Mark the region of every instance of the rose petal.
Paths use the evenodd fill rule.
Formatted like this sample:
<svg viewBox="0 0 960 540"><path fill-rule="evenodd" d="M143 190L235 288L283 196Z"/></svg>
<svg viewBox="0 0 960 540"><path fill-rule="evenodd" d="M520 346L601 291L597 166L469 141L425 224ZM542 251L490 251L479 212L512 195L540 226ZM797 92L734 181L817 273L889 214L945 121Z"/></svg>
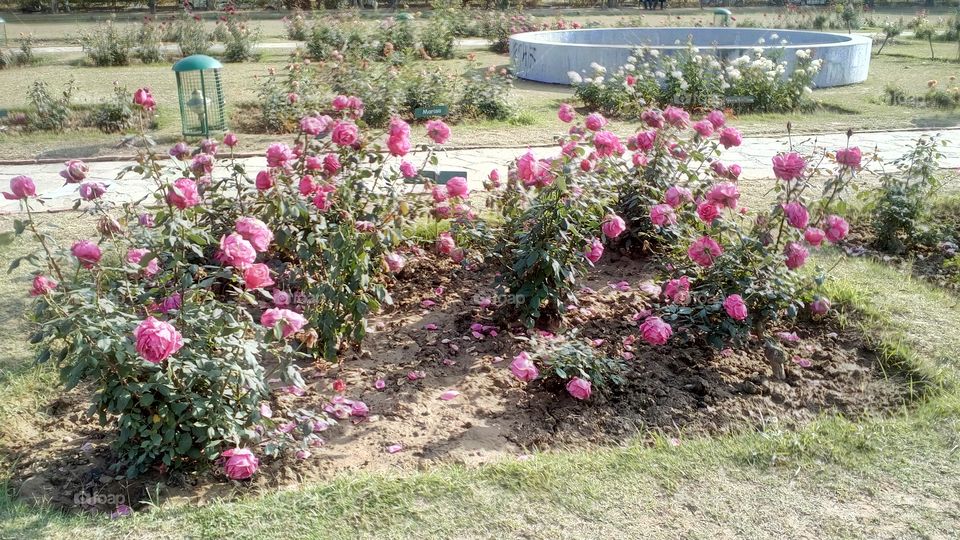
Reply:
<svg viewBox="0 0 960 540"><path fill-rule="evenodd" d="M453 399L459 396L461 392L454 390L449 390L442 393L440 397L441 400L448 401Z"/></svg>
<svg viewBox="0 0 960 540"><path fill-rule="evenodd" d="M391 454L394 454L403 450L403 446L400 444L396 444L387 447L387 452Z"/></svg>

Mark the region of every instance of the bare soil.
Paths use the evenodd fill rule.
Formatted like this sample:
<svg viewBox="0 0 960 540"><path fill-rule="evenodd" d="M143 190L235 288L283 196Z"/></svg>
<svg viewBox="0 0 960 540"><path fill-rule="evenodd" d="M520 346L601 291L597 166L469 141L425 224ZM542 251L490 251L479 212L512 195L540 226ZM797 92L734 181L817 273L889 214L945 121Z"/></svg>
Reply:
<svg viewBox="0 0 960 540"><path fill-rule="evenodd" d="M136 507L155 494L196 502L240 490L272 489L308 479L329 478L345 470L381 471L425 468L438 463L457 463L472 466L502 459L522 459L532 451L571 446L616 445L660 434L681 443L690 438L777 426L798 426L825 412L856 416L898 408L909 399L905 385L884 375L862 337L831 322L807 322L781 331L795 332L799 340L788 344L793 362L784 381L773 380L760 347L718 351L677 334L668 346L653 348L638 339L631 347L623 344L639 331L633 316L647 307L648 297L640 285L654 276L645 262L610 255L592 273L570 325L609 356L631 353L625 385L582 402L571 398L558 383L538 380L525 386L510 375L509 362L523 349L525 329L497 323L493 312L479 305L480 298L493 295L491 271L465 269L428 255L412 260L392 288L396 306L374 318L363 350L348 353L340 366L304 365L304 374L310 385L304 397L278 392L272 405L275 420L298 408L321 410L335 394L331 383L338 378L346 382L345 396L368 404L368 418L344 420L322 433L326 443L307 458L263 458L260 472L248 483L231 482L215 469L182 477L155 470L131 482L111 471L110 431L85 414L89 390L78 389L50 400L38 430L0 450L17 463L12 484L22 497L77 511L112 511L119 501ZM497 335L473 336L471 324L498 325ZM450 401L439 398L448 389L461 393ZM610 285L623 281L631 286L626 292ZM373 386L378 378L387 383L381 391ZM387 452L392 445L403 445L399 452Z"/></svg>

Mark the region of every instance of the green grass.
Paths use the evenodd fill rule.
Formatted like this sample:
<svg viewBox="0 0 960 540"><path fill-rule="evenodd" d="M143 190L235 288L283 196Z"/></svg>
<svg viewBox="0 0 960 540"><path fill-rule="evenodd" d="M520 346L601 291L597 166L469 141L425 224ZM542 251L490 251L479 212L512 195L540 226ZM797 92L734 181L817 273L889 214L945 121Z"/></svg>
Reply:
<svg viewBox="0 0 960 540"><path fill-rule="evenodd" d="M797 133L819 133L831 131L947 127L960 125L960 115L953 111L887 105L884 100L884 88L890 84L900 85L909 96L923 95L928 80L937 80L946 86L949 75L960 76L955 43L934 42L937 59L930 60L927 43L907 38L900 38L872 60L870 76L866 83L845 87L816 90L813 98L821 104L816 110L785 114L745 114L735 122L748 135L782 134L788 121ZM34 80L46 81L55 89L73 77L80 88L75 101L86 106L112 98L112 82L116 80L131 90L148 84L158 100L162 124L155 137L162 142L179 138L175 83L169 64L105 68L85 67L79 54L44 57L40 66L13 69L0 78L0 107L13 110L27 107L27 93ZM570 87L518 81L514 95L521 114L516 122L469 122L457 127L457 140L464 144L498 146L509 140L511 145L545 144L565 128L554 115L559 103L573 100ZM0 137L0 154L9 159L44 157L59 158L122 154L125 150L115 148L119 137L87 129L79 133L53 134L37 133ZM223 71L229 114L233 105L256 99L257 75L264 75L269 68L280 68L287 62L285 53L267 50L260 63L228 64ZM565 19L609 25L642 15L646 25L707 23L708 11L683 9L645 14L640 10L563 10ZM24 16L10 19L9 35L28 30L47 43L61 41L81 26L94 25L89 14L70 16ZM423 64L459 72L468 68L467 53L476 53L478 65L507 66L509 57L488 52L482 47L468 47L459 49L456 59ZM784 10L747 8L737 11L741 20L755 20L771 26L782 25L788 16ZM266 41L285 40L279 13L256 15ZM259 151L273 136L246 134L241 139L242 151ZM901 17L912 18L913 10L886 10L876 14L874 24ZM638 122L618 122L624 132L638 126ZM538 15L550 16L551 10L536 10ZM371 18L388 16L384 10Z"/></svg>
<svg viewBox="0 0 960 540"><path fill-rule="evenodd" d="M23 538L223 538L553 538L564 537L659 538L710 538L714 537L795 538L950 537L960 525L955 495L960 487L960 462L955 458L960 440L960 396L955 385L960 334L944 330L960 328L960 308L956 298L877 263L825 253L816 262L833 268L837 279L829 284L831 298L848 307L840 321L859 326L880 351L886 368L910 375L925 392L912 407L886 415L851 419L827 416L797 431L781 430L772 422L766 430L710 439L688 439L676 448L662 441L652 446L632 445L621 448L574 448L536 455L528 461L507 460L477 469L443 466L424 471L377 474L345 473L332 480L266 493L242 493L198 507L174 500L120 521L69 515L23 504L0 489L0 537ZM50 370L30 367L21 312L29 274L21 270L0 277L0 295L5 301L0 320L6 330L0 337L0 383L5 398L0 402L0 437L8 444L37 425L56 382ZM91 226L71 213L51 216L70 239ZM0 260L20 255L27 247L19 243L0 252ZM0 477L16 464L4 462ZM0 228L9 228L9 218L0 218Z"/></svg>

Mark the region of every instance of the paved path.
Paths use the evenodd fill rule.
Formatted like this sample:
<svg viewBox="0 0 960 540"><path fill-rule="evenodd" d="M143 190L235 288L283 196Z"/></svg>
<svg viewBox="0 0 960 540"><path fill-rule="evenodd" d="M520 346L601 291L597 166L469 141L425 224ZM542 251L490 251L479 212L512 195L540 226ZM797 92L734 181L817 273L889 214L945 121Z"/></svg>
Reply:
<svg viewBox="0 0 960 540"><path fill-rule="evenodd" d="M960 169L960 128L935 131L902 131L855 134L852 144L860 146L865 152L875 150L885 162L901 156L919 136L939 133L948 144L942 149L945 156L941 164L945 168ZM440 169L466 171L471 189L479 189L490 170L497 167L503 172L507 163L527 151L526 147L450 150L440 155ZM32 165L0 166L0 189L7 190L9 179L17 175L29 175L36 181L38 194L48 199L46 209L61 210L71 208L78 197L76 185L64 185L58 174L63 166L59 164L36 164ZM747 180L772 178L770 166L772 156L788 147L784 138L744 138L742 146L726 151L722 159L728 163L739 163L743 168L742 179ZM119 202L136 200L153 190L150 184L132 176L127 179L117 180L117 174L130 162L90 162L90 178L108 184L108 200ZM832 149L844 147L846 138L844 134L796 137L794 143L809 143L815 140L817 144ZM266 165L263 156L242 159L251 177ZM16 201L0 200L0 213L17 212L19 207ZM549 157L557 154L557 147L537 147L532 150L539 157Z"/></svg>
<svg viewBox="0 0 960 540"><path fill-rule="evenodd" d="M264 42L254 45L254 50L259 51L291 51L299 47L304 47L306 42L287 41L289 42ZM55 54L78 54L84 52L81 46L46 46L44 47L35 47L33 50L34 54L40 55ZM465 38L456 40L457 45L461 47L480 47L488 45L490 41L479 38ZM174 44L165 44L160 46L161 52L172 53L179 53L178 45ZM214 54L222 54L225 50L224 44L213 44L207 52ZM14 45L11 37L11 47Z"/></svg>

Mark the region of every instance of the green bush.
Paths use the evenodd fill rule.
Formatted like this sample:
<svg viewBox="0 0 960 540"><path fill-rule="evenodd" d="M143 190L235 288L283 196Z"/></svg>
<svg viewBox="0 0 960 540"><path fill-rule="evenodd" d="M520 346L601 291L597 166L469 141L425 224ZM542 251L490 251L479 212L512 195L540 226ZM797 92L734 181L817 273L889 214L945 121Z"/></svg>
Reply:
<svg viewBox="0 0 960 540"><path fill-rule="evenodd" d="M92 31L81 32L79 40L86 55L95 66L125 66L129 64L136 37L134 33L117 25L113 19L97 25Z"/></svg>
<svg viewBox="0 0 960 540"><path fill-rule="evenodd" d="M30 101L33 109L29 116L30 120L30 126L35 129L47 131L62 131L68 127L73 116L72 105L72 97L77 88L72 78L65 86L59 96L53 96L47 84L42 81L34 81L29 94Z"/></svg>

